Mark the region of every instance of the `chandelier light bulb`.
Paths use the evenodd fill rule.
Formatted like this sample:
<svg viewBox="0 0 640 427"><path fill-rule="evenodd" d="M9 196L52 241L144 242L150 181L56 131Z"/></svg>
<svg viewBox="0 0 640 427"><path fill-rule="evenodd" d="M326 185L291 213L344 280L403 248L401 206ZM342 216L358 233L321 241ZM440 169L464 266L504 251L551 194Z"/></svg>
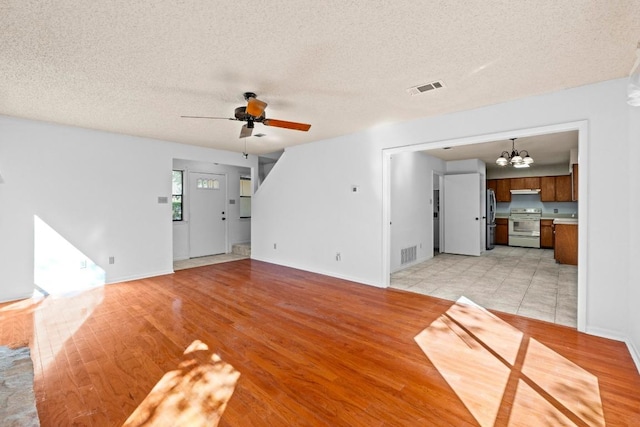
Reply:
<svg viewBox="0 0 640 427"><path fill-rule="evenodd" d="M496 164L499 166L505 166L510 165L514 167L528 167L535 162L529 154L527 150L522 150L520 154L515 148L515 142L516 138L511 138L512 144L512 150L510 154L508 151L503 151L500 156L496 160Z"/></svg>

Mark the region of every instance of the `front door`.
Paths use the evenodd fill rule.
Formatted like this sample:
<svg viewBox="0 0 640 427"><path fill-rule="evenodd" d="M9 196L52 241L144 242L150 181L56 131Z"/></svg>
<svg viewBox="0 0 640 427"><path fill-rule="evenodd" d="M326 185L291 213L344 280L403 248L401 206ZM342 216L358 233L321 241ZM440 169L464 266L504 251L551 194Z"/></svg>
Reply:
<svg viewBox="0 0 640 427"><path fill-rule="evenodd" d="M189 176L189 242L191 258L217 254L226 253L226 212L226 175L191 172Z"/></svg>
<svg viewBox="0 0 640 427"><path fill-rule="evenodd" d="M444 252L448 253L479 256L481 249L481 228L485 223L481 221L480 180L480 173L471 173L473 174L444 175L443 194Z"/></svg>

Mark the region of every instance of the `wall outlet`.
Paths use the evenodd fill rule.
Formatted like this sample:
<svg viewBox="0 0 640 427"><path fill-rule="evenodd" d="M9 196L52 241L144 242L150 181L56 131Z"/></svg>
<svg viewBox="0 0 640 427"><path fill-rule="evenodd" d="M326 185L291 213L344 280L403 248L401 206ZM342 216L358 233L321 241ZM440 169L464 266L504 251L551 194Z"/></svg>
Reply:
<svg viewBox="0 0 640 427"><path fill-rule="evenodd" d="M353 193L357 193L361 190L360 189L358 185L352 185L351 188L351 192Z"/></svg>
<svg viewBox="0 0 640 427"><path fill-rule="evenodd" d="M555 212L553 213L558 213L558 209L556 208L555 207L553 211Z"/></svg>
<svg viewBox="0 0 640 427"><path fill-rule="evenodd" d="M80 265L80 269L86 269L87 267L87 260L85 259L86 260L81 260Z"/></svg>
<svg viewBox="0 0 640 427"><path fill-rule="evenodd" d="M110 256L109 259L109 264L114 264L115 262L115 258L114 256Z"/></svg>
<svg viewBox="0 0 640 427"><path fill-rule="evenodd" d="M341 261L341 254L342 253L338 252L336 254L336 261Z"/></svg>
<svg viewBox="0 0 640 427"><path fill-rule="evenodd" d="M158 204L167 204L168 202L168 197L164 196L158 196L157 200L158 202Z"/></svg>

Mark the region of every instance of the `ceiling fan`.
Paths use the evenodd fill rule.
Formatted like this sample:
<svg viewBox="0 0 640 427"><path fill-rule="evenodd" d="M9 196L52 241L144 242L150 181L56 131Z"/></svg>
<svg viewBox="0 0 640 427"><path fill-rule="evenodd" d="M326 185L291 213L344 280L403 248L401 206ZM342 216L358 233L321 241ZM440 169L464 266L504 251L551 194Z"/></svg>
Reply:
<svg viewBox="0 0 640 427"><path fill-rule="evenodd" d="M264 111L268 104L256 98L256 94L252 92L246 92L242 95L247 102L246 106L236 107L233 118L221 117L195 116L180 116L184 118L209 119L218 119L238 121L243 121L247 123L243 126L240 133L239 138L245 138L251 136L255 123L261 123L266 126L270 126L302 131L308 131L312 125L308 124L273 119L269 119L265 117Z"/></svg>

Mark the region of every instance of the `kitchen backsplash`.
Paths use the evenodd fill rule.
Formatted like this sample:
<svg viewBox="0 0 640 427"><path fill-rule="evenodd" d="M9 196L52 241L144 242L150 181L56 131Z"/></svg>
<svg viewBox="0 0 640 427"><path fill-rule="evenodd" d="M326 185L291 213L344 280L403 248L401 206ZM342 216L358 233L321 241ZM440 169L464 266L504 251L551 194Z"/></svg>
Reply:
<svg viewBox="0 0 640 427"><path fill-rule="evenodd" d="M499 213L508 214L511 208L541 208L543 213L554 213L554 209L558 209L557 213L564 214L578 214L578 202L541 202L539 195L512 195L512 199L510 203L502 202L497 203L496 212Z"/></svg>

